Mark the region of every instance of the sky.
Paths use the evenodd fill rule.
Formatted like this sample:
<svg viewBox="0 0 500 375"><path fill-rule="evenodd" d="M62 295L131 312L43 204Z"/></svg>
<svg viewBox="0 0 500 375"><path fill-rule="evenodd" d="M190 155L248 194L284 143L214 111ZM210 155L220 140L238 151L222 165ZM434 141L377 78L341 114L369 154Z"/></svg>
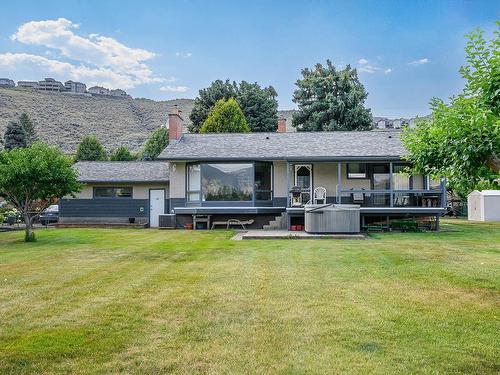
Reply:
<svg viewBox="0 0 500 375"><path fill-rule="evenodd" d="M477 0L473 1L404 1L223 1L129 1L125 0L51 1L3 0L2 5L3 20L0 29L0 76L17 80L39 80L49 76L64 81L70 79L93 85L124 89L133 96L161 100L180 98L195 98L200 90L216 79L257 82L263 86L271 85L277 90L280 110L297 108L292 98L296 80L300 78L301 69L330 60L339 67L349 64L357 68L360 79L369 93L366 103L374 115L393 118L428 115L431 97L446 99L462 90L464 83L457 71L464 62L465 34L479 27L490 37L500 16L500 1Z"/></svg>

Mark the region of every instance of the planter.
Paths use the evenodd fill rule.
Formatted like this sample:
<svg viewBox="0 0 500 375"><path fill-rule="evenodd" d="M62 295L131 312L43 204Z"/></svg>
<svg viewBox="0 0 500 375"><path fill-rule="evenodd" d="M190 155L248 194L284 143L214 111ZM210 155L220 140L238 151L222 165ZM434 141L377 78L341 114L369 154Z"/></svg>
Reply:
<svg viewBox="0 0 500 375"><path fill-rule="evenodd" d="M188 230L192 230L193 228L193 224L191 223L186 224L184 225L184 229Z"/></svg>
<svg viewBox="0 0 500 375"><path fill-rule="evenodd" d="M135 217L132 217L128 219L130 224L134 224L135 222Z"/></svg>

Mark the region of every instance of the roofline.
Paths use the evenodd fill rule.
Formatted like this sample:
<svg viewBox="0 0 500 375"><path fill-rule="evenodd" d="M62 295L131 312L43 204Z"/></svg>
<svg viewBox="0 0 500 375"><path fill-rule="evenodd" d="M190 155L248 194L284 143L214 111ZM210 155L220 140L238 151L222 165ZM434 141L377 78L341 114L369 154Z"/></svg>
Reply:
<svg viewBox="0 0 500 375"><path fill-rule="evenodd" d="M162 183L169 182L169 178L165 180L76 180L80 183L87 183L85 184L92 183Z"/></svg>
<svg viewBox="0 0 500 375"><path fill-rule="evenodd" d="M404 155L397 156L391 155L393 156L352 156L324 157L309 157L305 156L301 157L251 157L235 157L231 158L223 157L212 157L208 158L198 157L159 157L158 160L170 161L174 162L179 161L254 161L259 160L272 161L276 160L289 161L344 161L398 161L405 160L401 157Z"/></svg>

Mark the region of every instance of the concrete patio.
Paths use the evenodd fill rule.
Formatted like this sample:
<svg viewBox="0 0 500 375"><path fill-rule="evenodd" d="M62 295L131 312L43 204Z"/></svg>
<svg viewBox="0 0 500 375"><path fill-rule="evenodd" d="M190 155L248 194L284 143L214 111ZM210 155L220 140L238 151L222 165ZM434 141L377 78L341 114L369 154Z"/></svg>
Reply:
<svg viewBox="0 0 500 375"><path fill-rule="evenodd" d="M231 240L246 240L269 239L350 239L363 240L367 238L364 234L319 234L307 233L303 231L272 230L250 230L246 231L242 231L233 236Z"/></svg>

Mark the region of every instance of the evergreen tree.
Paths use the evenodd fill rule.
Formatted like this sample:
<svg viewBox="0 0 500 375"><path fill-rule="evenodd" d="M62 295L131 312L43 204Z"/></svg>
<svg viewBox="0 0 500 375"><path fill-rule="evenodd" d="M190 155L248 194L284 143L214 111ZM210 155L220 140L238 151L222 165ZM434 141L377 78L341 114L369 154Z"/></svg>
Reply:
<svg viewBox="0 0 500 375"><path fill-rule="evenodd" d="M111 162L112 161L132 161L136 159L125 146L121 146L114 150L110 157Z"/></svg>
<svg viewBox="0 0 500 375"><path fill-rule="evenodd" d="M30 146L36 141L38 140L38 139L34 125L29 117L26 113L22 113L19 119L20 126L21 125L22 126L26 134L27 140L27 145Z"/></svg>
<svg viewBox="0 0 500 375"><path fill-rule="evenodd" d="M227 100L222 99L217 102L200 129L200 133L245 133L250 132L250 129L242 111L236 100L231 98Z"/></svg>
<svg viewBox="0 0 500 375"><path fill-rule="evenodd" d="M102 161L107 160L107 155L105 150L98 139L94 136L85 136L82 140L78 146L75 158L76 161Z"/></svg>
<svg viewBox="0 0 500 375"><path fill-rule="evenodd" d="M358 78L357 71L348 65L343 70L337 70L330 60L327 60L326 66L317 63L313 70L306 68L301 72L303 78L296 81L297 88L293 96L293 101L298 104L298 112L293 115L292 125L299 131L322 131L345 130L367 130L372 128L372 118L371 111L363 106L367 97L367 93Z"/></svg>
<svg viewBox="0 0 500 375"><path fill-rule="evenodd" d="M199 95L195 100L193 109L190 116L191 123L189 126L189 131L194 133L199 132L209 113L219 100L232 98L236 100L244 114L248 125L253 132L267 132L276 130L278 117L277 113L278 103L276 98L277 96L275 89L271 86L263 88L256 83L250 83L243 81L238 84L235 82L216 80L209 87L199 91Z"/></svg>
<svg viewBox="0 0 500 375"><path fill-rule="evenodd" d="M18 122L10 121L8 124L4 135L5 149L9 151L18 148L23 148L27 147L27 137L25 132L22 126Z"/></svg>
<svg viewBox="0 0 500 375"><path fill-rule="evenodd" d="M168 130L165 128L159 128L153 132L150 136L146 142L145 146L140 159L143 160L155 160L168 144L169 141L168 136Z"/></svg>

